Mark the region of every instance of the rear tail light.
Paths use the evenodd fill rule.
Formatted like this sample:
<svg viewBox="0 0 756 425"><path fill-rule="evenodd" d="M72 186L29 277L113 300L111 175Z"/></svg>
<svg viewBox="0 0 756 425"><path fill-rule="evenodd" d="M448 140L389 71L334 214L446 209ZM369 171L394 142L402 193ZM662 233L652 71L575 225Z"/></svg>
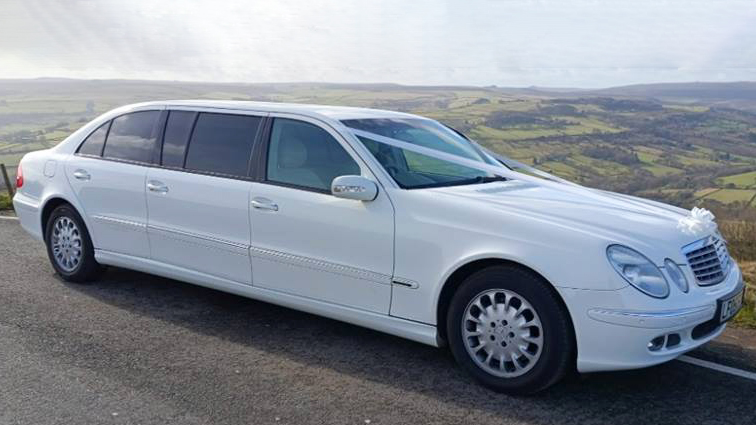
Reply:
<svg viewBox="0 0 756 425"><path fill-rule="evenodd" d="M23 173L22 168L23 167L19 164L17 169L16 180L16 188L18 189L22 187L24 183Z"/></svg>

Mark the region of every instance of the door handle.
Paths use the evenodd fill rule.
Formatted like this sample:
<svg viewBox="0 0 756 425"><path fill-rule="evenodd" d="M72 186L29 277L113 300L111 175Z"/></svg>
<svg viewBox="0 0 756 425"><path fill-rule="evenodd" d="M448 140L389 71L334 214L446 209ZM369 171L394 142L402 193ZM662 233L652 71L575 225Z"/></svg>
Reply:
<svg viewBox="0 0 756 425"><path fill-rule="evenodd" d="M87 181L91 179L91 175L85 170L81 169L78 169L73 172L74 179L75 178L78 180Z"/></svg>
<svg viewBox="0 0 756 425"><path fill-rule="evenodd" d="M147 189L152 192L161 193L166 193L169 191L168 186L161 182L153 180L147 182Z"/></svg>
<svg viewBox="0 0 756 425"><path fill-rule="evenodd" d="M266 198L260 197L255 197L251 202L252 207L256 209L266 210L273 211L278 211L278 205L272 201Z"/></svg>

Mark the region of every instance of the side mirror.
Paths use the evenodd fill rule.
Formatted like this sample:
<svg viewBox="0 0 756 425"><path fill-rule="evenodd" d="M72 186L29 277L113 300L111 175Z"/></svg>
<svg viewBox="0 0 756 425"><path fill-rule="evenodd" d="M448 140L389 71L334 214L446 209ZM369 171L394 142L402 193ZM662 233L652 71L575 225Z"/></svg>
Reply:
<svg viewBox="0 0 756 425"><path fill-rule="evenodd" d="M372 201L377 197L378 191L378 187L376 183L371 180L361 176L353 175L338 176L332 181L331 188L331 193L335 196L341 198L363 201Z"/></svg>

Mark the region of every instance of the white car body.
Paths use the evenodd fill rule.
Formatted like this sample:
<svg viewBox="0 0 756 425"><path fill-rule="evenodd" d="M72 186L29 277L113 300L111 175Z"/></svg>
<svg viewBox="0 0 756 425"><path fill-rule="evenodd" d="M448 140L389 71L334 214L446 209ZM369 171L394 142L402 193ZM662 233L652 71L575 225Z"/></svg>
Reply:
<svg viewBox="0 0 756 425"><path fill-rule="evenodd" d="M38 239L43 239L44 215L60 200L70 203L80 213L91 235L97 261L189 282L341 320L435 346L443 345L444 311L449 289L468 271L495 262L517 263L535 271L552 285L569 311L577 345L577 369L586 372L636 368L666 362L720 335L726 324L715 324L702 335L692 336L695 326L715 320L718 300L743 285L739 267L732 261L722 282L700 287L681 248L709 236L689 236L676 227L689 211L624 195L595 191L596 196L583 198L548 187L517 180L415 190L402 189L340 120L356 118L420 117L394 112L342 107L218 101L177 101L136 104L110 111L87 124L54 148L25 155L21 163L25 182L13 200L22 227ZM160 167L84 157L75 153L81 142L102 123L127 112L168 109L291 118L315 124L331 134L360 166L360 174L378 185L376 200L363 202L246 179L233 179ZM687 294L672 285L666 299L651 298L627 283L607 261L607 246L620 243L640 252L662 269L667 257L681 266L691 287ZM648 348L652 339L678 333L679 343L653 351ZM252 206L261 199L277 203L277 211ZM85 169L92 179L80 180L73 174ZM149 185L157 182L171 189L166 194Z"/></svg>

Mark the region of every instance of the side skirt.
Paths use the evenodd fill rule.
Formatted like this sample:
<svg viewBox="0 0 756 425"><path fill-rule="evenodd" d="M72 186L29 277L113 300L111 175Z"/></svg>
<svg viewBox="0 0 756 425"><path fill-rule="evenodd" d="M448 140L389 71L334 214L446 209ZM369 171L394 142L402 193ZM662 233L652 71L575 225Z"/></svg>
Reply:
<svg viewBox="0 0 756 425"><path fill-rule="evenodd" d="M95 259L102 264L131 269L182 281L286 307L368 328L436 347L440 346L437 336L437 328L430 325L366 311L268 289L240 283L148 259L102 250L95 250Z"/></svg>

